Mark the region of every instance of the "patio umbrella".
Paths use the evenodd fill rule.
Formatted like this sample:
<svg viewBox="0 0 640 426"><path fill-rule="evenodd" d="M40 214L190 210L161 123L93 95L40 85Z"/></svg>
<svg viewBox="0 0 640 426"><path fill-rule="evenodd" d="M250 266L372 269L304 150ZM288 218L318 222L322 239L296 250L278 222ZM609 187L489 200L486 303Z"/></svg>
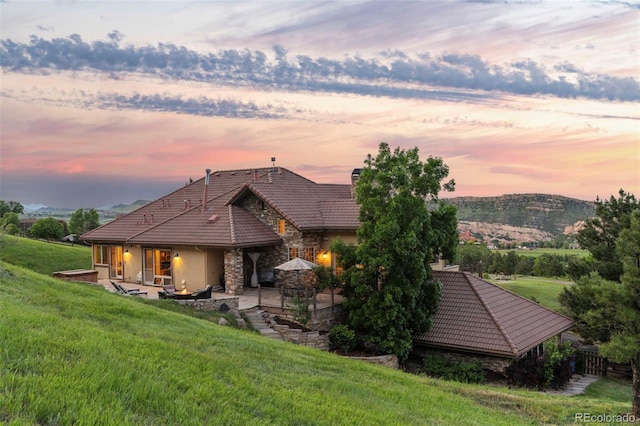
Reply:
<svg viewBox="0 0 640 426"><path fill-rule="evenodd" d="M291 271L310 270L319 265L303 259L298 257L279 265L274 267L274 269L278 269L286 271Z"/></svg>
<svg viewBox="0 0 640 426"><path fill-rule="evenodd" d="M298 280L300 281L300 271L307 270L311 270L318 265L312 262L303 259L298 257L279 265L273 268L285 271L298 271Z"/></svg>

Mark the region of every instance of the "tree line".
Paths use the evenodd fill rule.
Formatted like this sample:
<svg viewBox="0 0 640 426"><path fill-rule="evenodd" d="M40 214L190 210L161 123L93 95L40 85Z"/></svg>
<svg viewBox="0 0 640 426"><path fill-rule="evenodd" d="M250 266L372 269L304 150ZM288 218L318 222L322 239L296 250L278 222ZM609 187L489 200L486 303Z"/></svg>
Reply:
<svg viewBox="0 0 640 426"><path fill-rule="evenodd" d="M24 207L20 202L0 200L0 230L4 233L11 235L18 235L49 240L57 240L61 239L67 235L73 234L78 236L86 232L99 226L99 216L96 209L79 209L73 212L68 223L63 220L50 217L37 220L35 223L25 230L20 229L20 215L24 213Z"/></svg>
<svg viewBox="0 0 640 426"><path fill-rule="evenodd" d="M456 262L463 271L476 273L480 272L484 273L509 276L520 275L546 277L568 277L575 281L583 275L588 261L581 256L573 254L565 254L565 255L544 253L537 257L517 254L514 250L505 254L489 249L486 245L466 244L458 247L456 258Z"/></svg>

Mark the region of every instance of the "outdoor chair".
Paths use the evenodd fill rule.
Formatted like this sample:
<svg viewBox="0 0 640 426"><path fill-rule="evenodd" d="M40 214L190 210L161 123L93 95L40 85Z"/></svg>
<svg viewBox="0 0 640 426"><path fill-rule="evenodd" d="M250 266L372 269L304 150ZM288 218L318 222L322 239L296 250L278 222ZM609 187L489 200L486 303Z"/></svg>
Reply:
<svg viewBox="0 0 640 426"><path fill-rule="evenodd" d="M162 285L163 290L158 292L158 296L164 299L168 298L172 298L175 294L175 286L173 285Z"/></svg>
<svg viewBox="0 0 640 426"><path fill-rule="evenodd" d="M192 294L192 298L195 299L210 299L212 295L212 287L211 285L207 285L204 289L200 289L193 293Z"/></svg>
<svg viewBox="0 0 640 426"><path fill-rule="evenodd" d="M139 288L128 289L117 283L113 281L110 281L113 286L116 290L117 293L124 295L128 295L143 296L147 297L148 293L145 291L138 289Z"/></svg>

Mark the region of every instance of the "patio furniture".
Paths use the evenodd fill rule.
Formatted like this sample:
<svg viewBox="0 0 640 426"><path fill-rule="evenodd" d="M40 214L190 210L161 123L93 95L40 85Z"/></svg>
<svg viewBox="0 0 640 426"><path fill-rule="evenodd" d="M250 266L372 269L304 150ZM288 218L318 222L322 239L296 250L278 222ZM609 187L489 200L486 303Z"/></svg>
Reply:
<svg viewBox="0 0 640 426"><path fill-rule="evenodd" d="M115 289L117 293L124 295L128 295L143 296L147 297L148 293L145 291L138 289L139 288L128 289L117 283L113 281L110 281L112 285Z"/></svg>
<svg viewBox="0 0 640 426"><path fill-rule="evenodd" d="M200 289L193 292L185 291L179 291L171 293L163 292L158 292L159 297L167 299L186 300L206 299L210 299L212 295L212 285L208 285L204 289Z"/></svg>
<svg viewBox="0 0 640 426"><path fill-rule="evenodd" d="M159 298L167 299L168 298L172 298L175 293L175 286L173 285L162 285L163 290L158 291L158 294Z"/></svg>

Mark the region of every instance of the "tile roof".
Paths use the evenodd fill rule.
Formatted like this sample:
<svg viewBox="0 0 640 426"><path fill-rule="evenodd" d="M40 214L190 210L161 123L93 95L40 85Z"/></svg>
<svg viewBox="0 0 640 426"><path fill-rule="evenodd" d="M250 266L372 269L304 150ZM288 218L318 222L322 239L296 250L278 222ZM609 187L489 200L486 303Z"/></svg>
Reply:
<svg viewBox="0 0 640 426"><path fill-rule="evenodd" d="M442 296L432 330L414 334L415 344L509 357L517 357L552 337L570 328L573 324L572 320L540 305L465 272L434 271L434 278L442 283Z"/></svg>
<svg viewBox="0 0 640 426"><path fill-rule="evenodd" d="M82 235L83 240L97 242L123 242L139 244L174 245L196 245L226 247L235 246L245 247L278 243L283 240L275 232L236 203L250 193L256 194L300 230L358 229L358 205L351 198L350 185L318 184L284 168L262 168L264 169L217 171L212 173L207 194L206 211L202 212L205 183L204 177L101 227Z"/></svg>

